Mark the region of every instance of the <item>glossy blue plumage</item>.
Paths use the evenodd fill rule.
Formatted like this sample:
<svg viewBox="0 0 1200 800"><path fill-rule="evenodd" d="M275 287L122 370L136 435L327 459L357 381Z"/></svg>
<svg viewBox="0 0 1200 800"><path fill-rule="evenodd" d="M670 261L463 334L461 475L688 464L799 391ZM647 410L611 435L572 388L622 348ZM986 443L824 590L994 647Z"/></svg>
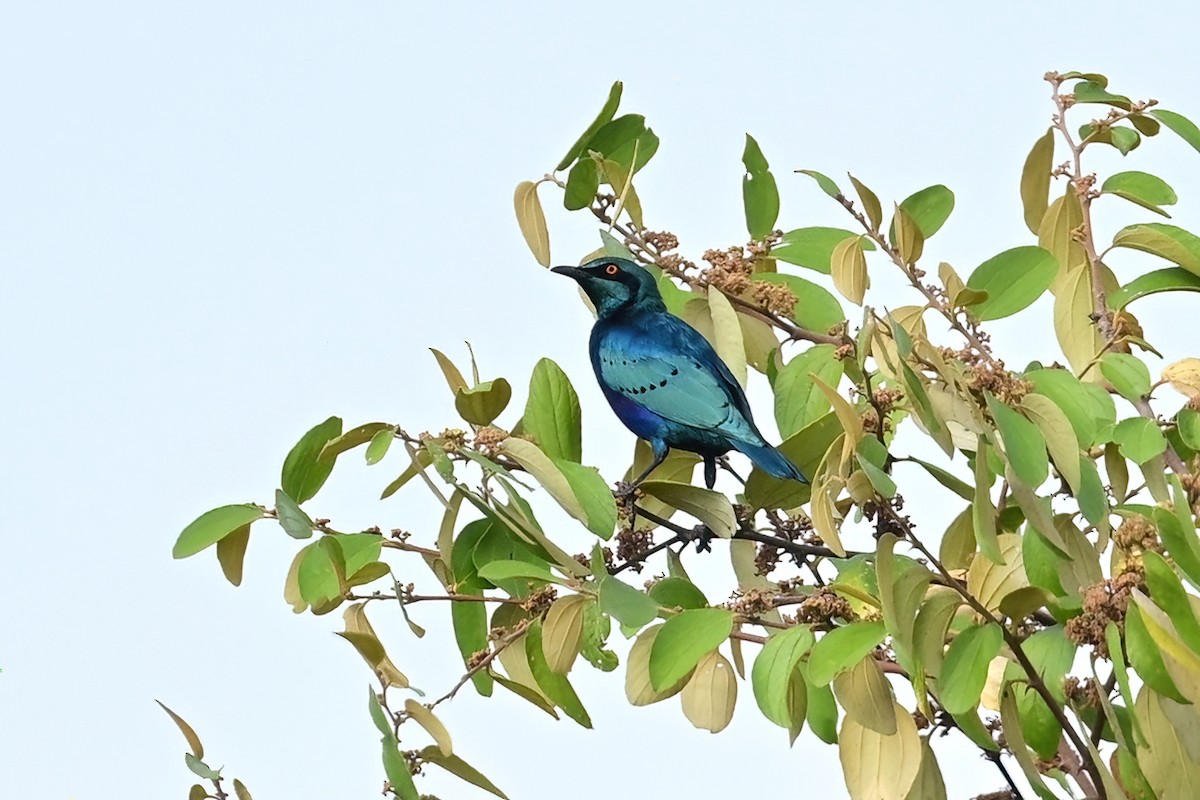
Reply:
<svg viewBox="0 0 1200 800"><path fill-rule="evenodd" d="M625 259L601 258L580 267L557 267L554 271L575 278L596 307L598 318L592 331L589 350L592 364L602 390L619 419L639 437L650 443L657 465L672 447L698 453L706 460L706 482L710 487L715 479L715 458L734 448L746 454L759 468L776 477L807 481L800 471L764 439L755 426L743 389L705 338L687 323L667 312L652 275L639 266Z"/></svg>

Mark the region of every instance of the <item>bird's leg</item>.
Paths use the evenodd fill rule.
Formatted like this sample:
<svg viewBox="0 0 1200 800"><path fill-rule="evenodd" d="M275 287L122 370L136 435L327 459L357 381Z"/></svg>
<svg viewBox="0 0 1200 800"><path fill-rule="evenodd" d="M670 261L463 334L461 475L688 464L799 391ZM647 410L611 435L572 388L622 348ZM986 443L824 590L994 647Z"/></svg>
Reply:
<svg viewBox="0 0 1200 800"><path fill-rule="evenodd" d="M704 456L704 478L706 486L710 490L714 488L717 474L717 462L714 456Z"/></svg>
<svg viewBox="0 0 1200 800"><path fill-rule="evenodd" d="M739 475L732 467L727 456L721 456L716 459L716 463L723 469L728 472L744 486L746 484L746 480Z"/></svg>
<svg viewBox="0 0 1200 800"><path fill-rule="evenodd" d="M661 450L652 444L653 454L653 459L650 465L639 475L631 482L625 483L617 489L618 495L625 495L632 494L637 487L645 480L654 469L661 465L667 456L669 449L664 446Z"/></svg>

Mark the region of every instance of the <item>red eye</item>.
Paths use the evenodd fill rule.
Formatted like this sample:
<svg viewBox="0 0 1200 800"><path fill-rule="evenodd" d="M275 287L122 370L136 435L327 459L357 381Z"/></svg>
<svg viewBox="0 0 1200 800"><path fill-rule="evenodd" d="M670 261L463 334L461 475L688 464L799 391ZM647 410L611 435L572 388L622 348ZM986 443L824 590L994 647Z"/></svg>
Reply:
<svg viewBox="0 0 1200 800"><path fill-rule="evenodd" d="M606 274L610 276L615 276L619 271L619 267L615 264L608 264L605 269Z"/></svg>

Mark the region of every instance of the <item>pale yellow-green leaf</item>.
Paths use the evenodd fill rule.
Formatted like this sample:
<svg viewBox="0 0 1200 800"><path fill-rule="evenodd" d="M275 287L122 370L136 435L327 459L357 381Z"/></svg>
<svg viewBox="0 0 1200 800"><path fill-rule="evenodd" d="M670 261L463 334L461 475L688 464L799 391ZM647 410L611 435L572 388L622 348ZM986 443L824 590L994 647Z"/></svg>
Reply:
<svg viewBox="0 0 1200 800"><path fill-rule="evenodd" d="M511 681L530 690L544 700L549 700L533 675L526 653L526 635L523 634L501 650L498 659Z"/></svg>
<svg viewBox="0 0 1200 800"><path fill-rule="evenodd" d="M905 800L917 777L922 765L922 744L911 715L900 705L892 701L889 713L896 721L894 734L886 735L864 726L848 715L844 721L838 737L839 755L847 788L852 800Z"/></svg>
<svg viewBox="0 0 1200 800"><path fill-rule="evenodd" d="M549 457L544 454L538 446L526 440L510 436L500 443L500 450L521 465L551 496L570 515L586 525L588 521L586 513L566 478Z"/></svg>
<svg viewBox="0 0 1200 800"><path fill-rule="evenodd" d="M395 686L399 688L406 688L410 685L407 677L399 670L388 656L382 644L366 616L365 603L353 603L345 609L343 617L346 631L338 634L350 642L371 667L385 686Z"/></svg>
<svg viewBox="0 0 1200 800"><path fill-rule="evenodd" d="M897 714L893 713L895 704L891 686L871 653L854 666L834 678L832 684L833 691L839 703L845 711L847 719L852 719L859 725L883 735L891 735L897 731Z"/></svg>
<svg viewBox="0 0 1200 800"><path fill-rule="evenodd" d="M662 692L656 692L651 684L649 673L649 660L654 641L662 627L661 623L646 629L639 635L630 649L626 664L625 690L626 696L631 705L638 706L648 705L668 698L680 692L690 676L685 676L672 686Z"/></svg>
<svg viewBox="0 0 1200 800"><path fill-rule="evenodd" d="M924 237L919 226L910 214L903 207L895 206L892 230L895 238L893 245L905 263L912 264L918 261L923 253Z"/></svg>
<svg viewBox="0 0 1200 800"><path fill-rule="evenodd" d="M429 349L434 356L450 388L452 394L457 394L458 390L463 390L469 388L463 376L454 363L442 352L433 348Z"/></svg>
<svg viewBox="0 0 1200 800"><path fill-rule="evenodd" d="M920 768L917 776L905 800L947 800L947 793L942 774L935 754L927 739L922 738Z"/></svg>
<svg viewBox="0 0 1200 800"><path fill-rule="evenodd" d="M1074 238L1074 231L1082 225L1082 209L1075 191L1068 186L1064 195L1056 199L1047 209L1038 228L1039 245L1054 254L1059 263L1059 279L1068 271L1086 264L1086 254L1080 242ZM1051 290L1057 294L1057 281L1051 285Z"/></svg>
<svg viewBox="0 0 1200 800"><path fill-rule="evenodd" d="M979 555L973 559L967 573L967 587L969 592L991 611L998 610L1001 602L1008 594L1029 585L1021 555L1021 536L1014 534L1004 534L997 537L1001 555L1005 563L999 564Z"/></svg>
<svg viewBox="0 0 1200 800"><path fill-rule="evenodd" d="M308 604L300 594L298 578L300 565L307 554L307 547L298 551L292 561L286 576L283 594L285 601L292 607L293 613L299 614L308 609Z"/></svg>
<svg viewBox="0 0 1200 800"><path fill-rule="evenodd" d="M1200 358L1189 357L1173 362L1162 369L1161 379L1167 382L1177 391L1187 397L1194 398L1200 395Z"/></svg>
<svg viewBox="0 0 1200 800"><path fill-rule="evenodd" d="M180 730L187 742L191 753L198 759L203 759L204 753L204 748L198 736L190 725L180 716L160 701L154 701L166 712L175 723Z"/></svg>
<svg viewBox="0 0 1200 800"><path fill-rule="evenodd" d="M1078 494L1081 485L1080 450L1077 437L1066 415L1054 402L1044 395L1029 393L1021 400L1021 406L1026 415L1038 428L1046 442L1047 448L1057 469L1074 491Z"/></svg>
<svg viewBox="0 0 1200 800"><path fill-rule="evenodd" d="M878 231L882 222L882 209L881 204L876 194L852 175L847 174L858 195L862 204L863 211L871 225L872 230Z"/></svg>
<svg viewBox="0 0 1200 800"><path fill-rule="evenodd" d="M537 192L537 184L523 180L516 188L514 195L514 206L519 227L528 247L540 265L550 267L550 247L548 231L544 213Z"/></svg>
<svg viewBox="0 0 1200 800"><path fill-rule="evenodd" d="M250 792L240 780L235 778L233 781L233 787L237 800L253 800Z"/></svg>
<svg viewBox="0 0 1200 800"><path fill-rule="evenodd" d="M1026 225L1032 233L1038 234L1048 207L1048 194L1050 185L1054 147L1054 129L1047 129L1046 133L1036 141L1025 162L1021 176L1020 191Z"/></svg>
<svg viewBox="0 0 1200 800"><path fill-rule="evenodd" d="M1134 713L1147 739L1147 746L1138 748L1138 765L1158 797L1164 800L1189 800L1193 795L1193 787L1200 786L1200 755L1194 754L1188 744L1200 738L1200 716L1195 705L1187 706L1178 704L1143 685L1134 706Z"/></svg>
<svg viewBox="0 0 1200 800"><path fill-rule="evenodd" d="M695 727L717 733L724 729L732 718L737 696L737 680L731 663L720 653L712 651L701 659L682 691L681 700L684 714Z"/></svg>
<svg viewBox="0 0 1200 800"><path fill-rule="evenodd" d="M979 706L992 711L1000 711L1001 695L1003 689L1006 670L1010 660L1003 655L998 655L990 662L984 687L979 700Z"/></svg>
<svg viewBox="0 0 1200 800"><path fill-rule="evenodd" d="M826 384L814 373L809 374L814 383L828 399L849 440L849 444L851 448L857 447L859 441L863 438L864 430L861 417L851 404L834 389Z"/></svg>
<svg viewBox="0 0 1200 800"><path fill-rule="evenodd" d="M656 498L669 506L695 517L710 528L714 534L722 538L730 538L737 529L737 522L732 505L726 496L718 492L687 484L672 481L658 480L646 480L639 487L642 492Z"/></svg>
<svg viewBox="0 0 1200 800"><path fill-rule="evenodd" d="M559 598L551 606L546 616L543 627L542 645L543 653L551 670L561 674L568 673L579 651L582 636L584 616L590 598L578 594Z"/></svg>
<svg viewBox="0 0 1200 800"><path fill-rule="evenodd" d="M830 272L835 289L844 297L854 303L861 305L866 291L870 285L866 260L860 241L861 237L846 238L836 245L831 255L831 268Z"/></svg>
<svg viewBox="0 0 1200 800"><path fill-rule="evenodd" d="M434 740L439 750L446 756L452 755L453 750L450 734L441 721L430 709L411 698L407 698L404 703L407 714L424 729Z"/></svg>
<svg viewBox="0 0 1200 800"><path fill-rule="evenodd" d="M845 556L845 550L841 542L839 533L840 519L837 515L833 502L830 485L824 482L813 488L810 512L814 530L831 550L840 556Z"/></svg>
<svg viewBox="0 0 1200 800"><path fill-rule="evenodd" d="M1183 642L1170 618L1139 590L1133 589L1132 594L1151 637L1159 650L1168 673L1183 696L1194 703L1200 702L1200 656Z"/></svg>
<svg viewBox="0 0 1200 800"><path fill-rule="evenodd" d="M719 356L742 386L746 386L747 374L747 364L741 324L736 313L727 297L720 290L710 287L707 294L709 312L712 320L714 339L713 346Z"/></svg>

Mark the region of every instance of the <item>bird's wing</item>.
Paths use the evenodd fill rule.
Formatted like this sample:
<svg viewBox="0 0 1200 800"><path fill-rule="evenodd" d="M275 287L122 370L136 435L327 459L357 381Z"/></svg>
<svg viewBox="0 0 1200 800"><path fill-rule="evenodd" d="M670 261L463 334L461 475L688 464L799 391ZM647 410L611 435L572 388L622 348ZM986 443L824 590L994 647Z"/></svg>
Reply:
<svg viewBox="0 0 1200 800"><path fill-rule="evenodd" d="M736 436L745 436L752 431L744 395L731 373L700 334L677 318L662 314L650 324L631 328L611 328L600 342L597 354L601 377L609 387L665 419L681 424L706 429L720 429Z"/></svg>

